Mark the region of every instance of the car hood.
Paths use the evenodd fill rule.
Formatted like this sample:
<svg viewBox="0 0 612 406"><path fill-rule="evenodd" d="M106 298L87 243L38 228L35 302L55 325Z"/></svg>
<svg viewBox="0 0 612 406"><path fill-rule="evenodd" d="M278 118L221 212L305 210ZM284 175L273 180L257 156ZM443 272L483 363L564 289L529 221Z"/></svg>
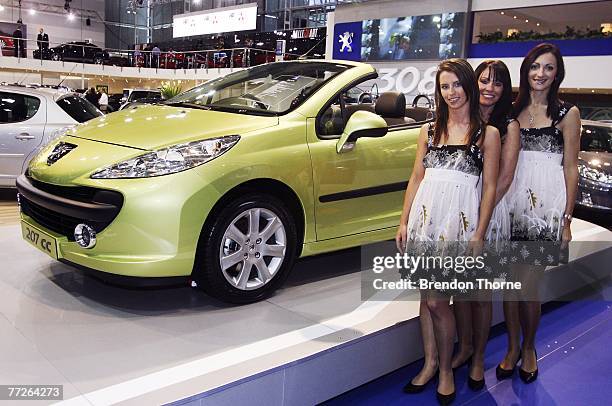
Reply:
<svg viewBox="0 0 612 406"><path fill-rule="evenodd" d="M242 135L247 132L278 125L278 116L260 116L195 109L168 106L148 105L113 113L109 115L94 119L68 132L73 137L144 150L153 150L181 143L218 137L228 135Z"/></svg>
<svg viewBox="0 0 612 406"><path fill-rule="evenodd" d="M604 152L589 152L581 151L579 154L579 163L586 165L590 167L598 170L608 175L612 175L612 154Z"/></svg>

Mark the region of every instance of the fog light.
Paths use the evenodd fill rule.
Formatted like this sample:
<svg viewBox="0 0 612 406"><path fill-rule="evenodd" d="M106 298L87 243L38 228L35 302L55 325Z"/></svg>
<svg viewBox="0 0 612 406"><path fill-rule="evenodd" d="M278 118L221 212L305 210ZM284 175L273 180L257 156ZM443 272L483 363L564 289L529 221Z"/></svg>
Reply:
<svg viewBox="0 0 612 406"><path fill-rule="evenodd" d="M75 227L74 234L75 240L79 246L88 249L93 248L96 244L96 234L95 230L91 227L85 224L80 224Z"/></svg>

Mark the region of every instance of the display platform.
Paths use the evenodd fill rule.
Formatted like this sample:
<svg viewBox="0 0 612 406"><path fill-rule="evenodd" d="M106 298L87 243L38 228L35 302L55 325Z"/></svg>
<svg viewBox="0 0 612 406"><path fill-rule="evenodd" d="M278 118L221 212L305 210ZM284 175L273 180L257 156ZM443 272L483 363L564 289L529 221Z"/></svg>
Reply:
<svg viewBox="0 0 612 406"><path fill-rule="evenodd" d="M38 252L22 241L17 219L7 216L0 224L0 314L0 358L3 364L0 374L1 384L64 384L64 405L151 404L187 404L312 405L326 400L412 362L422 356L418 320L418 298L410 293L412 300L400 300L396 293L385 293L374 301L361 301L360 250L354 249L300 260L283 288L268 300L245 306L231 306L215 301L197 290L186 287L149 290L125 289L106 285ZM612 231L576 219L572 226L575 240L612 241ZM495 307L494 322L502 321L500 306ZM589 256L602 262L602 254ZM573 258L593 253L573 253ZM609 263L610 249L605 254Z"/></svg>

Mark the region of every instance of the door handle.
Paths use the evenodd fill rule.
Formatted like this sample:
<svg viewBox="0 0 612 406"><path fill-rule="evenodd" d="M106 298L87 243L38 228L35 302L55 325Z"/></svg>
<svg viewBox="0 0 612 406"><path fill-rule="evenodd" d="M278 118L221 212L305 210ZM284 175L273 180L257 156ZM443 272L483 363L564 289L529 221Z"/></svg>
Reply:
<svg viewBox="0 0 612 406"><path fill-rule="evenodd" d="M28 140L35 139L36 137L29 134L29 133L24 132L17 135L15 137L16 139L23 140Z"/></svg>

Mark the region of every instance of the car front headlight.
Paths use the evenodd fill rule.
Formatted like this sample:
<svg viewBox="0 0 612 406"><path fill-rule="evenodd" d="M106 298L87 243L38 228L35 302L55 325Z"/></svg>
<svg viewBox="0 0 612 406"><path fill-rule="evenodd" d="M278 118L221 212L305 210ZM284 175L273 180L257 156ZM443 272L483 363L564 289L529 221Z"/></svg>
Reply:
<svg viewBox="0 0 612 406"><path fill-rule="evenodd" d="M612 184L612 176L605 173L604 171L581 164L579 164L578 168L580 176L586 179L610 185Z"/></svg>
<svg viewBox="0 0 612 406"><path fill-rule="evenodd" d="M180 144L150 152L138 156L101 169L92 174L90 178L99 179L141 178L161 176L175 173L190 169L205 163L225 153L239 141L240 136L235 135Z"/></svg>

